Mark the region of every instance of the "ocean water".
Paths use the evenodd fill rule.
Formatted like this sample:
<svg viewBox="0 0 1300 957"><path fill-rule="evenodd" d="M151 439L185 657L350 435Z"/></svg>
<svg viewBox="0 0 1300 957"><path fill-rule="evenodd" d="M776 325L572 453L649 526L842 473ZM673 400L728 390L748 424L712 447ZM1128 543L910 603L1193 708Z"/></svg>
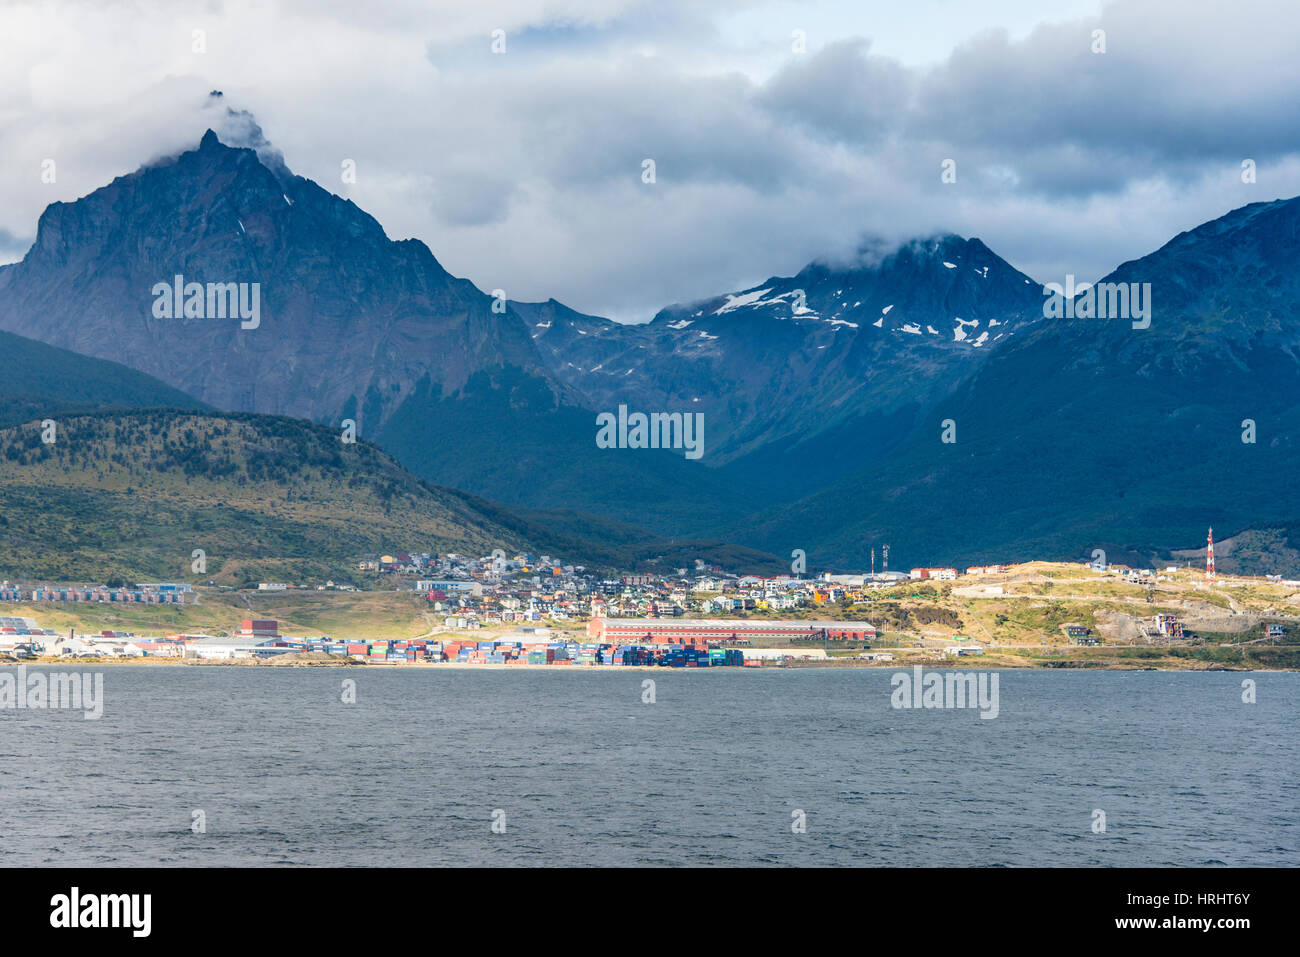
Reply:
<svg viewBox="0 0 1300 957"><path fill-rule="evenodd" d="M893 709L890 669L575 670L183 667L104 666L104 716L86 721L80 712L0 710L0 846L6 866L227 865L797 865L1300 865L1299 674L1000 671L999 714L988 721L977 710ZM1242 703L1244 678L1257 682L1257 704ZM344 680L356 681L356 703L341 702ZM655 680L655 703L643 703L643 680ZM195 811L202 811L205 831L194 832Z"/></svg>

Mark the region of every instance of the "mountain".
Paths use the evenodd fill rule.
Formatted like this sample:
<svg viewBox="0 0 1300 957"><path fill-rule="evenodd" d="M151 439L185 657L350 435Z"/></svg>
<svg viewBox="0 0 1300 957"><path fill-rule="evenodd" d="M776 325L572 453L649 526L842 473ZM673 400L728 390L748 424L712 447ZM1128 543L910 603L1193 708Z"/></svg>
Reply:
<svg viewBox="0 0 1300 957"><path fill-rule="evenodd" d="M1150 327L1135 329L1132 318L1048 319L1026 324L1024 333L1000 349L935 407L920 430L879 465L745 524L746 541L777 551L804 546L811 560L859 563L864 543L890 543L899 565L980 562L1030 555L1089 558L1094 547L1115 555L1151 556L1204 546L1207 525L1222 539L1246 530L1282 530L1287 549L1300 543L1300 326L1295 315L1300 291L1300 198L1247 206L1183 234L1146 257L1119 266L1103 283L1150 283ZM943 421L955 424L956 443L942 442Z"/></svg>
<svg viewBox="0 0 1300 957"><path fill-rule="evenodd" d="M582 507L619 520L646 519L670 535L691 531L702 513L732 519L742 514L743 478L716 477L676 452L622 454L595 446L597 408L542 363L528 326L515 311L445 271L422 242L389 240L378 223L354 205L249 149L226 146L209 130L197 148L131 173L73 203L53 203L40 218L35 244L22 262L0 268L0 327L78 353L130 365L221 409L300 417L335 426L350 418L424 479L535 508ZM244 284L250 317L256 283L257 318L240 319L229 304L225 318L180 318L170 288L178 275L183 306L191 283L204 284L196 301L206 316L227 302L206 284Z"/></svg>
<svg viewBox="0 0 1300 957"><path fill-rule="evenodd" d="M210 130L196 149L118 179L75 203L53 203L40 217L35 244L22 262L0 269L0 325L13 332L87 355L128 364L221 409L270 412L333 423L352 417L366 434L374 432L425 375L454 390L481 368L504 363L535 370L529 335L517 317L492 313L492 300L467 281L450 276L421 242L391 242L374 218L310 181L264 164L253 150L225 147ZM237 318L159 318L155 285L172 283L178 274L187 283L258 283L258 325L248 328Z"/></svg>
<svg viewBox="0 0 1300 957"><path fill-rule="evenodd" d="M774 496L801 496L886 454L915 428L921 416L1026 323L1042 300L1041 287L991 252L981 241L951 235L913 242L886 252L865 248L851 264L813 263L791 278L773 278L753 288L663 310L649 324L630 325L582 314L554 300L510 305L525 324L550 377L578 396L577 405L552 407L539 379L513 369L480 373L452 397L431 380L422 383L376 437L416 472L507 501L542 507L557 502L688 536L742 521ZM593 456L591 410L615 412L622 405L631 411L700 413L705 424L705 452L699 463L664 455L648 470L645 451L603 450ZM427 441L421 422L462 422L458 459L453 463ZM600 482L568 483L571 474L597 474ZM573 472L546 468L566 461ZM511 442L497 438L508 423ZM496 477L485 486L483 471Z"/></svg>
<svg viewBox="0 0 1300 957"><path fill-rule="evenodd" d="M889 542L896 565L1090 554L1163 555L1197 548L1209 523L1248 542L1293 541L1297 397L1297 200L1251 205L1179 236L1153 254L1120 266L1105 282L1151 284L1152 322L1057 317L1045 311L1043 289L977 240L944 234L890 247L870 241L849 261L818 261L792 275L661 311L648 324L624 325L555 302L500 302L445 271L422 242L390 240L373 217L252 149L226 146L210 131L196 148L123 177L77 201L49 206L25 260L0 269L0 328L95 358L120 362L219 409L301 417L336 428L346 418L420 480L456 489L518 534L564 536L611 560L677 562L707 547L759 562L803 548L812 567L868 568L868 547ZM700 414L705 438L699 460L673 450L600 447L597 416L619 412ZM259 290L257 317L175 318L178 297L207 315L205 298L170 292L176 275L185 282L246 284ZM1255 420L1258 442L1240 442L1245 419ZM955 426L956 443L940 441L947 419Z"/></svg>
<svg viewBox="0 0 1300 957"><path fill-rule="evenodd" d="M731 466L731 474L761 476L766 489L784 494L846 474L888 452L913 429L921 414L1034 317L1026 311L1042 304L1041 288L978 241L950 235L912 242L890 251L866 245L852 264L813 263L791 278L775 277L750 288L663 310L648 324L633 327L579 314L555 302L517 309L532 322L535 339L550 370L588 397L588 404L609 409L624 401L646 408L703 412L709 431L708 463Z"/></svg>
<svg viewBox="0 0 1300 957"><path fill-rule="evenodd" d="M851 472L901 441L923 410L1012 331L1005 323L1037 294L1035 286L977 241L946 236L890 250L864 248L853 264L812 264L796 276L662 312L647 326L629 326L578 313L556 302L503 304L445 271L422 242L392 242L368 214L253 150L223 145L210 130L197 148L120 178L74 203L53 203L41 217L34 246L21 263L0 268L0 327L90 356L126 363L220 409L302 417L334 425L349 418L423 478L533 508L581 508L616 520L646 522L678 536L739 519L772 494L792 494ZM595 415L624 405L634 411L700 412L705 416L705 456L697 463L667 452L597 449ZM257 283L258 318L172 318L176 275L182 283Z"/></svg>
<svg viewBox="0 0 1300 957"><path fill-rule="evenodd" d="M0 352L6 371L0 386L0 426L58 417L67 413L116 408L170 407L180 409L201 409L207 406L182 392L124 365L94 359L5 332L0 332Z"/></svg>

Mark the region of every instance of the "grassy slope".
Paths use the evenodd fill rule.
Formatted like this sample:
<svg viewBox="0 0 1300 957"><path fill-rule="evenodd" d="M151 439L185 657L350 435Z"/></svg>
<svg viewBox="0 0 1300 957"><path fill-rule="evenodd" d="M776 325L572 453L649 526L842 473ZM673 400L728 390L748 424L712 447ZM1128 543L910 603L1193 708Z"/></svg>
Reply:
<svg viewBox="0 0 1300 957"><path fill-rule="evenodd" d="M172 579L225 582L350 577L360 554L401 548L488 553L493 548L520 549L534 544L497 525L458 495L417 480L370 443L342 444L336 431L300 421L267 416L195 414L153 410L120 414L101 413L62 418L56 443L43 445L37 423L0 430L0 577L98 581L118 576L129 580ZM192 550L205 550L207 574L191 574Z"/></svg>
<svg viewBox="0 0 1300 957"><path fill-rule="evenodd" d="M113 630L153 636L175 633L223 635L232 633L246 616L279 620L282 634L301 636L327 635L336 639L355 640L411 638L441 629L442 616L429 612L426 601L410 592L341 593L337 592L244 592L203 590L198 603L181 606L157 606L78 603L0 604L0 615L35 618L42 626L65 633L71 628L80 633Z"/></svg>

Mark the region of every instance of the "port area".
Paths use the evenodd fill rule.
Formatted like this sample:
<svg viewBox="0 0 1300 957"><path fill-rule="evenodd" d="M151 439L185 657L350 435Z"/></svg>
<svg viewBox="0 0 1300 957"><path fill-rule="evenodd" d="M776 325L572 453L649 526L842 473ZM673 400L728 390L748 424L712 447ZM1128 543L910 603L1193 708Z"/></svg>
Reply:
<svg viewBox="0 0 1300 957"><path fill-rule="evenodd" d="M1222 575L1209 582L1200 569L1168 569L1145 576L1113 567L1102 570L1079 564L1035 562L942 579L845 586L837 590L816 581L808 605L738 608L746 582L712 581L695 586L679 614L641 615L625 600L621 620L580 614L529 621L491 622L492 609L478 609L481 626L466 615L449 618L418 593L406 591L235 591L195 586L195 601L177 604L0 601L0 618L14 619L0 630L0 666L42 662L214 665L529 668L609 670L660 665L608 662L605 653L620 646L645 644L648 633L663 637L692 623L698 641L704 628L748 635L743 642L723 640L709 648L743 651L746 668L904 668L914 666L996 669L1000 668L1300 671L1300 581ZM543 646L565 645L566 654L531 663ZM732 599L725 619L709 615L720 595ZM506 663L493 642L514 646ZM795 641L790 637L795 624L807 632ZM622 585L635 593L655 586Z"/></svg>
<svg viewBox="0 0 1300 957"><path fill-rule="evenodd" d="M1282 649L1295 656L1286 664L1227 654L1197 657L1184 651L1151 649L1063 649L1059 650L1015 649L988 652L978 656L956 656L932 650L898 651L889 659L868 660L852 655L833 655L823 658L798 658L799 649L789 649L791 657L766 660L761 665L726 669L730 672L799 669L884 669L895 671L921 665L931 669L1017 670L1022 669L1204 671L1300 671L1300 648ZM203 659L168 657L98 657L71 659L55 656L39 656L21 661L0 654L0 669L17 665L42 666L228 667L304 667L487 671L492 672L529 671L603 673L719 670L715 668L681 667L651 664L564 666L523 661L507 664L458 660L430 661L388 661L350 658L318 652L296 652L270 658Z"/></svg>

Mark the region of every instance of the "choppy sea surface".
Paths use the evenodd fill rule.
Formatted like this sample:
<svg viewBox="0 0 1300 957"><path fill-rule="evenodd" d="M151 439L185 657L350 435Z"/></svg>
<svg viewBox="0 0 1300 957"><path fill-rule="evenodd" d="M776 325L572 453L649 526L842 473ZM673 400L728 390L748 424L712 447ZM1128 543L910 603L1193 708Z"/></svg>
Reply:
<svg viewBox="0 0 1300 957"><path fill-rule="evenodd" d="M87 721L79 711L0 710L0 862L7 866L444 865L932 865L1300 865L1299 674L999 671L999 715L988 721L975 709L894 709L890 669L576 670L185 667L103 666L104 715ZM1245 679L1256 682L1256 704L1242 703ZM355 680L356 703L343 703L343 683ZM645 679L654 679L654 703L643 702Z"/></svg>

